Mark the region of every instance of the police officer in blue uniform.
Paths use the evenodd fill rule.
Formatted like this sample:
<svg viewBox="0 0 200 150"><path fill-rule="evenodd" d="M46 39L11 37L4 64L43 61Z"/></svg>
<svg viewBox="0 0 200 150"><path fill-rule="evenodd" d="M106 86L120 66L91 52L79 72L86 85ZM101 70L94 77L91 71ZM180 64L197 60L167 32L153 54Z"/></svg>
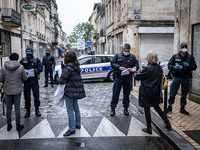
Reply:
<svg viewBox="0 0 200 150"><path fill-rule="evenodd" d="M49 75L50 73L51 87L55 87L53 85L53 71L55 71L55 58L50 54L50 50L48 48L46 51L46 54L43 58L42 63L45 67L45 86L43 87L48 87L48 81Z"/></svg>
<svg viewBox="0 0 200 150"><path fill-rule="evenodd" d="M39 110L40 103L39 96L39 85L38 80L40 72L42 72L43 68L42 69L42 64L39 58L35 58L33 55L33 49L31 48L27 48L26 51L26 57L22 58L20 61L20 62L24 67L28 77L28 80L24 82L24 91L25 105L26 113L24 117L26 118L30 117L31 98L31 88L33 93L34 98L35 110L35 115L37 116L41 116L41 114Z"/></svg>
<svg viewBox="0 0 200 150"><path fill-rule="evenodd" d="M115 114L115 109L118 103L119 96L120 94L121 88L123 85L123 99L124 115L128 116L129 114L128 109L130 100L129 97L130 93L132 89L132 81L133 72L137 71L139 68L138 60L136 59L135 55L131 54L130 51L131 48L129 44L125 44L122 52L116 54L111 62L111 66L114 70L114 78L113 92L112 99L110 104L111 110L110 116L114 116Z"/></svg>
<svg viewBox="0 0 200 150"><path fill-rule="evenodd" d="M178 54L173 55L168 64L168 67L170 71L172 71L174 77L172 83L170 87L170 95L168 100L169 104L167 111L168 112L172 112L172 106L174 103L175 97L180 86L181 84L181 97L180 106L181 104L180 112L186 115L190 115L188 114L190 113L185 110L186 102L186 98L188 93L190 89L190 80L192 77L192 71L197 69L195 68L197 68L195 60L193 56L189 54L188 53L187 47L188 47L187 43L183 42L180 46L180 50Z"/></svg>

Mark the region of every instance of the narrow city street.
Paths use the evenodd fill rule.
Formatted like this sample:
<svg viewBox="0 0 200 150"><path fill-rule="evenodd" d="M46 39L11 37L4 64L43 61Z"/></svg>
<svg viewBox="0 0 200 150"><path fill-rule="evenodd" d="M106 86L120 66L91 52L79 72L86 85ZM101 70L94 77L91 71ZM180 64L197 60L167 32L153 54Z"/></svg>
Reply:
<svg viewBox="0 0 200 150"><path fill-rule="evenodd" d="M2 103L0 106L1 119L0 120L0 145L5 150L24 150L29 149L33 150L38 149L47 150L62 149L82 149L95 150L93 149L102 150L113 149L118 150L127 149L141 150L172 149L166 143L155 128L153 134L150 136L141 130L145 125L145 121L143 115L131 101L130 106L130 116L124 116L122 104L122 93L120 96L120 100L116 112L116 116L110 118L110 108L109 104L111 99L113 82L109 82L100 80L90 80L84 81L85 88L87 97L79 101L82 120L82 125L80 130L77 129L75 134L69 137L63 137L63 133L67 131L68 121L65 105L61 108L55 105L53 98L57 85L53 88L49 86L48 88L43 88L44 82L43 73L40 80L40 95L41 105L40 109L42 114L42 118L36 118L34 113L34 104L32 103L31 117L27 119L22 118L25 113L23 96L22 94L21 113L22 122L26 127L19 133L15 130L14 111L12 115L13 119L13 127L11 131L7 132L7 128L5 118L2 114Z"/></svg>

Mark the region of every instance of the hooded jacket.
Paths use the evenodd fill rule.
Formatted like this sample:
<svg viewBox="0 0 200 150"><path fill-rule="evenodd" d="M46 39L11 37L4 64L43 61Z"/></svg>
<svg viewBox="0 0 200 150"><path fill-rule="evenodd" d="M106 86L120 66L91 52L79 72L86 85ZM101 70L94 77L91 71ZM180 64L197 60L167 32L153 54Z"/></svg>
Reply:
<svg viewBox="0 0 200 150"><path fill-rule="evenodd" d="M162 77L163 71L160 65L156 64L151 64L146 66L145 66L140 73L136 75L135 79L137 80L141 80L141 83L139 91L139 106L147 108L156 106L160 104L162 99L161 95L162 93L161 87Z"/></svg>
<svg viewBox="0 0 200 150"><path fill-rule="evenodd" d="M65 64L64 65L62 69L62 73L60 78L57 78L58 83L62 84L66 84L65 85L64 95L71 98L80 99L86 97L84 88L82 80L80 73L81 71L79 67L72 62Z"/></svg>
<svg viewBox="0 0 200 150"><path fill-rule="evenodd" d="M7 61L5 62L3 67L0 72L0 82L3 82L3 90L6 95L16 95L20 94L23 90L22 83L27 80L27 76L23 66L17 61L11 60L12 61Z"/></svg>

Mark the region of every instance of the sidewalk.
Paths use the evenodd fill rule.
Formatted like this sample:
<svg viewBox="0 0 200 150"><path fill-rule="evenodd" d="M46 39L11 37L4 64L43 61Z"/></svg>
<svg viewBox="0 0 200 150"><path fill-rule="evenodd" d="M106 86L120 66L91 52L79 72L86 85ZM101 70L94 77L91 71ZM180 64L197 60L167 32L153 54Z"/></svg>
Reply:
<svg viewBox="0 0 200 150"><path fill-rule="evenodd" d="M188 115L184 115L179 112L180 110L180 96L178 95L177 94L175 102L173 105L173 111L172 113L168 113L168 117L172 125L173 129L177 132L183 137L190 143L195 147L198 149L200 149L200 105L192 101L188 100L187 101L186 110L190 113L189 117ZM137 85L133 87L133 89L132 93L134 97L138 98L139 89L139 85ZM154 109L151 109L154 114L158 116ZM164 104L163 103L159 106L163 109L164 108ZM167 84L170 86L171 85L171 81ZM169 90L169 87L168 88Z"/></svg>

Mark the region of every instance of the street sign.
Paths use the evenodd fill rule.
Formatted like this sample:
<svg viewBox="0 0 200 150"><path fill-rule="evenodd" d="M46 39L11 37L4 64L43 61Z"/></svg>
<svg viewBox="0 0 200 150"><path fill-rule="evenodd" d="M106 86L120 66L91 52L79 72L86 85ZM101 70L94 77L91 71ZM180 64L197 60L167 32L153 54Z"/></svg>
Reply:
<svg viewBox="0 0 200 150"><path fill-rule="evenodd" d="M77 42L77 49L80 50L85 50L85 41L82 39L78 39Z"/></svg>
<svg viewBox="0 0 200 150"><path fill-rule="evenodd" d="M23 10L26 11L36 11L36 4L34 3L26 3L28 4L23 4L22 7Z"/></svg>
<svg viewBox="0 0 200 150"><path fill-rule="evenodd" d="M92 45L92 41L87 41L86 44L88 46Z"/></svg>

